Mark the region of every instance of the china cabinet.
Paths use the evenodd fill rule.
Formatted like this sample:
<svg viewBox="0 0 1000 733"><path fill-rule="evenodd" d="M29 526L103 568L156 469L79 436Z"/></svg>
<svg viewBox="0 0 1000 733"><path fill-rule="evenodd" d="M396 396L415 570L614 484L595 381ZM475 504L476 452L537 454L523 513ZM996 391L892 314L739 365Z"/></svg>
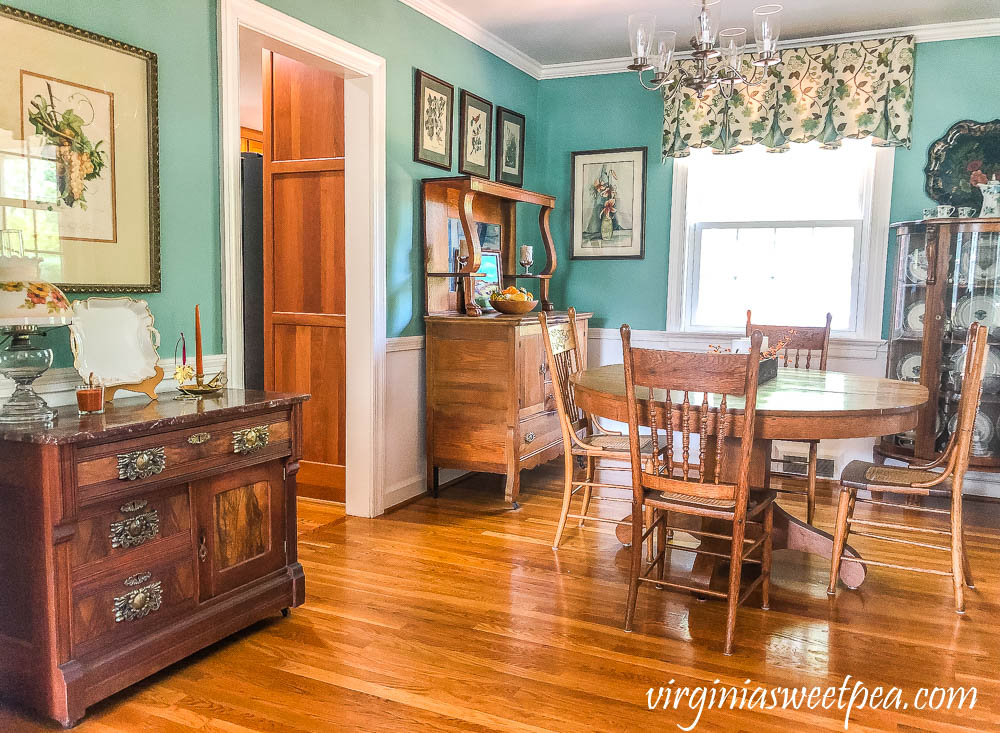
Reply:
<svg viewBox="0 0 1000 733"><path fill-rule="evenodd" d="M893 305L889 337L887 377L918 382L927 387L930 397L921 412L916 430L881 438L875 449L875 460L890 458L935 458L943 449L955 427L957 406L962 390L963 345L971 323L978 322L988 327L990 341L981 407L975 422L970 465L976 470L1000 470L1000 218L935 218L894 224L898 242Z"/></svg>

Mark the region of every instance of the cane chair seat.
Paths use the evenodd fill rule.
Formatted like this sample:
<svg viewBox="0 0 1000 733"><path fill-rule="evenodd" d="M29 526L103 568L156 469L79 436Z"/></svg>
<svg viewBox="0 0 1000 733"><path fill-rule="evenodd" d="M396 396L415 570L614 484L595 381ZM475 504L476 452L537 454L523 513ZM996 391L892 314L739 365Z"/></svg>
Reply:
<svg viewBox="0 0 1000 733"><path fill-rule="evenodd" d="M627 435L617 435L595 434L582 437L580 441L588 448L592 448L604 452L613 452L622 453L623 460L628 460L629 454L629 439ZM652 440L646 437L641 440L641 447L642 453L652 453ZM582 453L586 453L585 450L577 448Z"/></svg>
<svg viewBox="0 0 1000 733"><path fill-rule="evenodd" d="M841 477L842 485L855 489L901 493L928 493L929 489L913 485L932 482L940 477L940 473L908 467L880 465L862 460L856 460L849 463L843 470ZM939 488L948 489L946 480Z"/></svg>

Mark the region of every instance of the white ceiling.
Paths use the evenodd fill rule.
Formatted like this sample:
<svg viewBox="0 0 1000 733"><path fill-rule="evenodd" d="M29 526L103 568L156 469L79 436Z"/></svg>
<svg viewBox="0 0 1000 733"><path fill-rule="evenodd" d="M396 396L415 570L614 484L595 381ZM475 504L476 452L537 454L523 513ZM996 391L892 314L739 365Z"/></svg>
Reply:
<svg viewBox="0 0 1000 733"><path fill-rule="evenodd" d="M489 32L536 62L544 65L626 57L629 51L626 35L627 15L639 11L656 13L658 28L677 30L679 51L689 46L681 40L690 36L690 16L693 0L558 0L438 0L433 4L443 5ZM787 40L932 24L980 20L1000 16L1000 0L784 0L782 39ZM737 26L751 28L752 9L769 0L723 0L722 27ZM426 3L403 0L416 7Z"/></svg>

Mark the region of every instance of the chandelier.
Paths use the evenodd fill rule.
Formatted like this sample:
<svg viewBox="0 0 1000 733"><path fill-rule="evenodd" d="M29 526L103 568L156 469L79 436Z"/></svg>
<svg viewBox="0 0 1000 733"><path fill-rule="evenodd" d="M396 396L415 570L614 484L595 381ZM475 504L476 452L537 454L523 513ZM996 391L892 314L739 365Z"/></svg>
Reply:
<svg viewBox="0 0 1000 733"><path fill-rule="evenodd" d="M730 28L718 31L722 0L695 0L693 16L692 56L695 61L695 73L684 73L677 64L671 69L678 34L674 30L655 31L655 15L639 13L628 16L628 31L633 63L626 68L637 72L640 84L647 90L654 91L666 87L669 94L680 86L692 89L700 99L707 90L716 89L728 100L732 95L736 83L755 87L764 81L769 67L779 63L777 46L780 29L782 6L774 4L757 7L753 11L753 29L758 51L752 61L753 70L748 78L742 71L747 35L746 28ZM648 85L642 75L649 69L654 72Z"/></svg>

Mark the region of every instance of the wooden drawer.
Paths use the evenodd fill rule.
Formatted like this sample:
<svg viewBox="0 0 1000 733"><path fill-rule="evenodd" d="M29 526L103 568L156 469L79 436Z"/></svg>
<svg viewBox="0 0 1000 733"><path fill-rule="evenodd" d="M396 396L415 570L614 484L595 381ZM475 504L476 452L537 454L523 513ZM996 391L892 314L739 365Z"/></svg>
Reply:
<svg viewBox="0 0 1000 733"><path fill-rule="evenodd" d="M187 551L146 563L131 563L117 572L74 585L71 596L71 639L74 656L82 656L99 648L106 650L127 639L162 628L166 620L194 607L196 603L196 578L193 553Z"/></svg>
<svg viewBox="0 0 1000 733"><path fill-rule="evenodd" d="M191 515L188 486L184 485L158 491L139 494L129 500L97 505L81 512L69 545L70 564L75 580L102 570L109 563L124 561L147 551L156 552L166 544L191 547Z"/></svg>
<svg viewBox="0 0 1000 733"><path fill-rule="evenodd" d="M558 412L545 412L533 416L519 423L518 447L519 455L522 460L561 441L562 435L559 423Z"/></svg>
<svg viewBox="0 0 1000 733"><path fill-rule="evenodd" d="M247 463L256 463L289 454L291 447L288 413L279 412L163 433L112 444L92 446L81 449L77 455L77 496L79 505L84 506L115 497L132 496L137 488L178 482L202 472L226 466L242 459Z"/></svg>

